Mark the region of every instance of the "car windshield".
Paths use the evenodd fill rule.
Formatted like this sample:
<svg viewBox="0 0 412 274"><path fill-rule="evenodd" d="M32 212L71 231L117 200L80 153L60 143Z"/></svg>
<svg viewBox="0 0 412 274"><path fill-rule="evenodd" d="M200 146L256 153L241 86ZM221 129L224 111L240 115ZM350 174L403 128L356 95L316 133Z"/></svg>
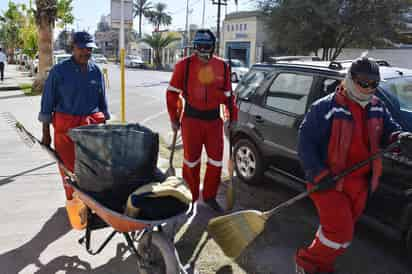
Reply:
<svg viewBox="0 0 412 274"><path fill-rule="evenodd" d="M412 111L412 76L407 76L409 77L402 77L387 79L386 81L382 82L381 83L381 87L387 91L388 91L397 97L399 101L400 105L401 108L406 109Z"/></svg>
<svg viewBox="0 0 412 274"><path fill-rule="evenodd" d="M243 99L247 98L255 92L257 88L258 88L265 78L267 72L263 71L255 70L257 71L250 71L241 81L236 91L238 97Z"/></svg>

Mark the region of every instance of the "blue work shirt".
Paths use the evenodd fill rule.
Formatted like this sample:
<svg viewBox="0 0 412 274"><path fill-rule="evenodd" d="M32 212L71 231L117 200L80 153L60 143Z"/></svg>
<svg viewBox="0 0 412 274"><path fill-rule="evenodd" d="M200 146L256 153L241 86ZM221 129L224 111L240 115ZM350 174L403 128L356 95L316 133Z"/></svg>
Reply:
<svg viewBox="0 0 412 274"><path fill-rule="evenodd" d="M74 60L72 56L71 58L53 66L45 83L43 94L41 100L41 109L38 118L42 123L51 123L53 112L59 112L72 115L86 116L98 112L102 112L106 119L110 119L110 115L108 111L104 77L101 71L97 65L89 61L87 68L87 72L82 72L80 66Z"/></svg>

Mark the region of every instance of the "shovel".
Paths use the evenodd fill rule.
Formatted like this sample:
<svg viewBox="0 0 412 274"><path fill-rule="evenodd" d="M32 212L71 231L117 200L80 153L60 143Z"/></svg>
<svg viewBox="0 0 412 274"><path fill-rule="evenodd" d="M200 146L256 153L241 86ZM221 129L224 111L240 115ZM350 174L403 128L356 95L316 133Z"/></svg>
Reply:
<svg viewBox="0 0 412 274"><path fill-rule="evenodd" d="M166 172L166 176L168 177L172 176L176 176L175 168L173 166L173 160L176 144L176 142L178 130L174 130L172 143L171 146L171 151L169 159L169 167Z"/></svg>

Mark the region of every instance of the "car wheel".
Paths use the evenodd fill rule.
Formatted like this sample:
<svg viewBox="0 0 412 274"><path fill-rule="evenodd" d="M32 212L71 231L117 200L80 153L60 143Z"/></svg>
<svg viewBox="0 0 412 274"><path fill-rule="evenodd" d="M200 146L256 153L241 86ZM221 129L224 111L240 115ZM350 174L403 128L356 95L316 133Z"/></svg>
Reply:
<svg viewBox="0 0 412 274"><path fill-rule="evenodd" d="M235 143L234 148L234 161L236 173L239 178L246 183L251 184L256 184L260 183L263 177L264 166L263 161L261 154L256 147L252 142L246 139L240 139Z"/></svg>
<svg viewBox="0 0 412 274"><path fill-rule="evenodd" d="M231 81L234 82L238 82L238 78L236 73L234 71L231 75Z"/></svg>

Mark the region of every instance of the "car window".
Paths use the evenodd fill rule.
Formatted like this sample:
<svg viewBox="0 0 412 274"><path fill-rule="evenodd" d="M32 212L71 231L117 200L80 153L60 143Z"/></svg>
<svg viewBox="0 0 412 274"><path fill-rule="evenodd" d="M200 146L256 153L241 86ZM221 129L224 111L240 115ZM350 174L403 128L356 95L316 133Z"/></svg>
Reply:
<svg viewBox="0 0 412 274"><path fill-rule="evenodd" d="M299 115L304 114L306 106L308 96L313 80L313 76L295 74L291 73L280 73L275 79L272 83L268 91L266 99L266 105L270 107L282 110Z"/></svg>
<svg viewBox="0 0 412 274"><path fill-rule="evenodd" d="M408 77L402 77L389 79L383 82L381 82L381 87L386 90L390 92L398 98L401 108L405 109L410 110L412 111L412 77L410 76Z"/></svg>
<svg viewBox="0 0 412 274"><path fill-rule="evenodd" d="M326 96L327 95L336 91L337 88L341 82L341 80L335 79L326 78L322 80L321 88L321 92L320 97Z"/></svg>
<svg viewBox="0 0 412 274"><path fill-rule="evenodd" d="M241 81L236 91L238 98L247 98L254 94L257 89L262 83L267 73L266 71L250 71Z"/></svg>

